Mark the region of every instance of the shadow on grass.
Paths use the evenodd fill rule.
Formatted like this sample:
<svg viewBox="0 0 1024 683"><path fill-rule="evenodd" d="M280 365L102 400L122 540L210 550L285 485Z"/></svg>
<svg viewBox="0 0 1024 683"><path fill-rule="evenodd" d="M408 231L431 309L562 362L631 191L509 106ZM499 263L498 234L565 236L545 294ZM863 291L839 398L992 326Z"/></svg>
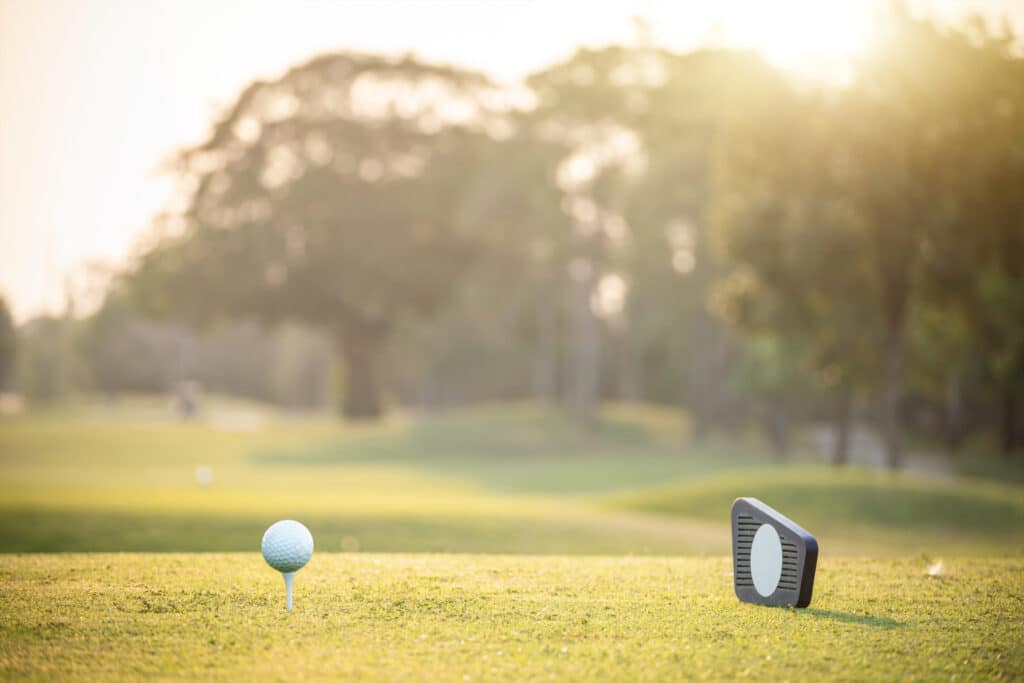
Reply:
<svg viewBox="0 0 1024 683"><path fill-rule="evenodd" d="M887 617L854 614L830 610L816 609L810 608L803 610L803 613L819 618L828 619L841 623L861 625L886 630L903 628L905 624Z"/></svg>

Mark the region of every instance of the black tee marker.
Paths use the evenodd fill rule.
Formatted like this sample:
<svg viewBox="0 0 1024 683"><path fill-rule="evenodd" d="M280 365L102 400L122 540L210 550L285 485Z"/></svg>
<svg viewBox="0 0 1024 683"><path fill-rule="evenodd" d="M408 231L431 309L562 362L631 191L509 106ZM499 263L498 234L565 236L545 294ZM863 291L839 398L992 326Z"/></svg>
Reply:
<svg viewBox="0 0 1024 683"><path fill-rule="evenodd" d="M733 540L734 586L737 597L742 601L761 605L807 607L811 601L818 550L817 540L805 530L775 510L755 498L739 498L734 503L731 512Z"/></svg>

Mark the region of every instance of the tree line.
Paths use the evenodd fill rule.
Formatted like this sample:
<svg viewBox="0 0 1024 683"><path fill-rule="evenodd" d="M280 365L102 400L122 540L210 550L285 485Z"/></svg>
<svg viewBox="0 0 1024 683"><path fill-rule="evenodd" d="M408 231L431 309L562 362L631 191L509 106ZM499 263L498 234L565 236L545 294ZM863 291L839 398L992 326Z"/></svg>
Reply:
<svg viewBox="0 0 1024 683"><path fill-rule="evenodd" d="M322 330L334 347L346 417L376 418L389 401L431 407L530 397L561 403L585 428L596 424L601 400L638 400L679 405L690 415L698 435L759 422L782 452L796 423L830 420L835 424L834 461L845 462L855 413L879 424L890 466L900 467L905 431L943 439L952 450L973 433L995 433L1006 453L1018 448L1024 356L1024 69L1013 35L974 22L953 30L895 13L879 31L878 44L843 87L802 82L746 52L708 48L681 54L645 44L583 50L511 87L500 87L478 73L416 61L350 53L327 54L295 67L277 80L253 82L215 121L205 142L175 154L167 169L180 182L180 207L161 215L107 300L128 302L137 315L170 317L203 328L226 318L297 322Z"/></svg>

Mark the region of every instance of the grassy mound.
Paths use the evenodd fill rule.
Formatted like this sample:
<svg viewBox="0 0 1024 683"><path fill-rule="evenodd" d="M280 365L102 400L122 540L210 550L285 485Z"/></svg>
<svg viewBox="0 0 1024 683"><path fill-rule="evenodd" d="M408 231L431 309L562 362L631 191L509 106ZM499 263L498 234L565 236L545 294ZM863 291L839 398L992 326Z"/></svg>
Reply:
<svg viewBox="0 0 1024 683"><path fill-rule="evenodd" d="M828 536L884 540L914 550L932 543L943 546L973 544L975 551L998 555L1024 553L1024 489L973 480L946 481L853 469L839 471L826 467L795 466L719 474L699 479L621 494L609 498L611 507L693 519L727 519L732 501L739 496L754 496L779 509L814 533L822 534L827 547Z"/></svg>

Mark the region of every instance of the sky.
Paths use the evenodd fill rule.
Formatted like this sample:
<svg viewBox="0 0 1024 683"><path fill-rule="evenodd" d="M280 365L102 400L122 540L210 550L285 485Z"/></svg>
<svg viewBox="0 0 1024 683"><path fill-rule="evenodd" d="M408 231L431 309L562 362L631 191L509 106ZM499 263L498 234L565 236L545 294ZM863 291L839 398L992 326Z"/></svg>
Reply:
<svg viewBox="0 0 1024 683"><path fill-rule="evenodd" d="M18 320L63 310L67 287L83 293L91 264L122 265L151 219L171 198L172 183L158 168L176 149L201 141L213 118L253 79L278 77L291 66L326 51L347 49L392 54L411 53L426 59L474 68L507 83L569 55L579 46L633 41L637 33L632 17L645 17L657 42L682 50L711 42L758 49L775 64L799 70L831 68L855 55L870 42L870 0L661 0L433 2L426 0L337 1L185 0L0 0L0 289ZM1024 0L918 0L951 17L972 9L1024 16Z"/></svg>

